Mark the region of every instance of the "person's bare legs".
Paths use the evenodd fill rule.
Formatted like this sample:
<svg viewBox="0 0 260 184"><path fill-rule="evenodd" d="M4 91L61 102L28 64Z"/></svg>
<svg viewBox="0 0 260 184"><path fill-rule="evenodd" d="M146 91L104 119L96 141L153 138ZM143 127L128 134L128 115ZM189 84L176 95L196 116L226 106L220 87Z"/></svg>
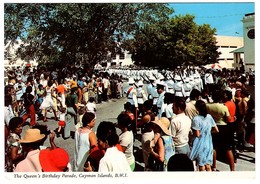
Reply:
<svg viewBox="0 0 260 184"><path fill-rule="evenodd" d="M199 166L199 171L205 171L205 166Z"/></svg>
<svg viewBox="0 0 260 184"><path fill-rule="evenodd" d="M211 165L210 164L206 164L205 167L206 171L211 171Z"/></svg>
<svg viewBox="0 0 260 184"><path fill-rule="evenodd" d="M212 170L215 171L216 171L216 163L217 153L215 149L213 151L213 161Z"/></svg>
<svg viewBox="0 0 260 184"><path fill-rule="evenodd" d="M234 157L232 151L233 150L228 150L227 149L226 154L230 168L230 171L235 171Z"/></svg>

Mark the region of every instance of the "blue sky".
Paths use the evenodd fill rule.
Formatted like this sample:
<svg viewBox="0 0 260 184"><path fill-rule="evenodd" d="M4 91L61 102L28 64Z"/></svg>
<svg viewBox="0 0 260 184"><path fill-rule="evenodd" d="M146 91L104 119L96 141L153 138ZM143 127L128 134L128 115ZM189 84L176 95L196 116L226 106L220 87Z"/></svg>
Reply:
<svg viewBox="0 0 260 184"><path fill-rule="evenodd" d="M205 24L209 24L212 28L216 28L217 35L230 36L243 36L243 25L242 20L245 14L255 12L255 3L253 2L249 3L235 2L226 3L222 2L216 3L206 3L199 2L201 3L189 2L191 3L185 2L187 3L170 3L170 7L174 9L175 11L174 15L181 15L190 14L195 16L195 22L200 25Z"/></svg>

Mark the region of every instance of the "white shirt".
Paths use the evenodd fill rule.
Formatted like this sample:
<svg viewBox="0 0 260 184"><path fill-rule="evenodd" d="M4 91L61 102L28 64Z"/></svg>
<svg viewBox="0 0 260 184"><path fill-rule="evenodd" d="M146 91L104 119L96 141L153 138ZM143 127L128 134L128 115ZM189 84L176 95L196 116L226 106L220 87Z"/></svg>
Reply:
<svg viewBox="0 0 260 184"><path fill-rule="evenodd" d="M142 87L138 87L137 90L137 100L138 104L143 104L145 100L146 102L147 99L147 94L146 96L144 89L143 91Z"/></svg>
<svg viewBox="0 0 260 184"><path fill-rule="evenodd" d="M96 104L94 103L89 102L86 104L87 112L91 112L95 114Z"/></svg>
<svg viewBox="0 0 260 184"><path fill-rule="evenodd" d="M171 123L171 134L172 132L175 147L182 147L187 145L189 140L189 133L191 129L191 122L190 118L183 113L179 114L178 114L172 118Z"/></svg>
<svg viewBox="0 0 260 184"><path fill-rule="evenodd" d="M131 172L131 169L126 158L125 154L117 149L116 147L111 147L106 150L105 154L101 160L100 160L99 164L99 168L98 172Z"/></svg>
<svg viewBox="0 0 260 184"><path fill-rule="evenodd" d="M159 93L159 97L157 102L158 114L158 118L161 118L162 114L164 111L163 112L164 99L165 91L163 91L160 95Z"/></svg>
<svg viewBox="0 0 260 184"><path fill-rule="evenodd" d="M213 77L211 73L206 73L204 78L205 82L205 84L213 84L214 82Z"/></svg>
<svg viewBox="0 0 260 184"><path fill-rule="evenodd" d="M136 90L133 86L129 86L127 93L128 93L127 97L127 101L131 103L131 105L135 105L133 106L138 107L137 98L137 94ZM133 89L130 89L131 88Z"/></svg>
<svg viewBox="0 0 260 184"><path fill-rule="evenodd" d="M126 147L125 154L126 157L129 164L130 165L134 163L135 162L135 158L133 154L133 150L134 140L133 132L131 131L127 131L123 133L119 136L119 142L121 146Z"/></svg>

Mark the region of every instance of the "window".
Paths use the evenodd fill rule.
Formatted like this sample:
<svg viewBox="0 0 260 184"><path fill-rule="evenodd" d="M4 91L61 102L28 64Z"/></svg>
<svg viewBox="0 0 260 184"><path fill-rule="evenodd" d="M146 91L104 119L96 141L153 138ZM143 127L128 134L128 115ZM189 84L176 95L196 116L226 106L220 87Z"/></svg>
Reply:
<svg viewBox="0 0 260 184"><path fill-rule="evenodd" d="M119 59L121 60L125 59L125 57L124 53L120 53Z"/></svg>

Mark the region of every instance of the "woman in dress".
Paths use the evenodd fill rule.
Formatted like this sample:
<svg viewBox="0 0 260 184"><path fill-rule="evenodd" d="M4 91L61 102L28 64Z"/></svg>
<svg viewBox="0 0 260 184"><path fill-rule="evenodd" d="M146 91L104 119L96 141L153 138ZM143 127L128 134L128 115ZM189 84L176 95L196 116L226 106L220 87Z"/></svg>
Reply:
<svg viewBox="0 0 260 184"><path fill-rule="evenodd" d="M199 171L211 171L211 166L213 163L213 145L211 133L212 129L214 130L212 131L218 132L218 129L214 120L211 115L207 113L207 110L205 102L201 100L198 100L195 105L195 106L199 113L199 115L195 116L192 120L192 129L195 136L192 147L190 155L190 159L196 161L199 166Z"/></svg>
<svg viewBox="0 0 260 184"><path fill-rule="evenodd" d="M44 120L42 121L46 122L47 120L46 115L47 117L47 110L50 108L52 108L55 118L55 120L58 120L56 113L54 102L52 96L54 92L53 83L50 81L49 80L46 89L45 87L45 92L46 94L43 99L43 101L40 107L40 108L44 114Z"/></svg>
<svg viewBox="0 0 260 184"><path fill-rule="evenodd" d="M83 126L78 129L77 130L75 133L75 147L74 154L73 171L84 171L84 165L87 159L92 148L96 147L97 145L97 139L95 134L92 130L92 129L95 125L96 120L94 114L90 112L87 112L83 115L82 120L82 124Z"/></svg>

